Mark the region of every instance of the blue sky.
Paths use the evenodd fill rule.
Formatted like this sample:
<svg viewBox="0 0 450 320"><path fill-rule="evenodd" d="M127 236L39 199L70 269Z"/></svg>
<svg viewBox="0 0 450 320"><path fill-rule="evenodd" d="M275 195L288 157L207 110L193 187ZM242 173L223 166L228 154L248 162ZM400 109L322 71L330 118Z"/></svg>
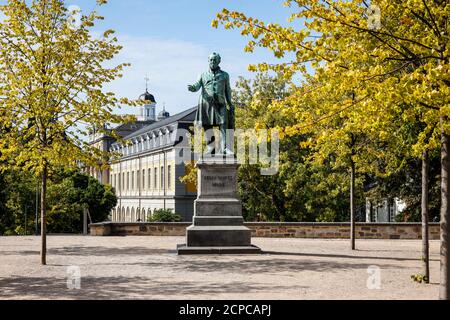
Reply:
<svg viewBox="0 0 450 320"><path fill-rule="evenodd" d="M210 22L222 9L237 10L266 21L285 23L289 15L288 9L283 7L282 0L111 0L99 12L105 16L105 21L97 25L96 30L100 31L110 28L116 30L120 42L124 47L116 62L129 62L133 65L125 72L124 77L107 87L119 95L134 98L143 93L145 86L144 79L147 73L150 79L149 90L156 96L159 112L165 102L167 110L172 114L196 105L198 100L198 94L187 92L187 85L195 81L198 75L207 69L207 57L212 52L219 52L222 57L222 68L230 74L233 84L239 76L251 77L253 75L246 70L248 64L274 60L270 53L262 48L252 55L243 51L246 41L237 30L213 29ZM67 5L76 4L85 12L91 11L95 4L94 0L67 1ZM129 109L124 111L129 113L134 112Z"/></svg>
<svg viewBox="0 0 450 320"><path fill-rule="evenodd" d="M252 55L243 51L246 41L237 30L226 30L221 27L215 29L211 27L211 21L223 8L240 11L264 21L285 24L289 15L289 9L282 6L283 0L114 0L109 0L108 4L101 7L99 11L106 19L95 26L94 31L100 32L110 28L116 30L119 41L124 47L122 51L113 62L118 63L127 62L133 65L125 70L124 77L108 85L105 89L114 92L118 95L134 99L145 91L145 78L148 73L150 79L149 91L154 94L158 103L156 111L161 111L164 103L169 113L174 114L196 105L198 101L198 94L188 92L187 85L193 83L202 72L208 68L207 58L211 52L219 52L222 57L221 67L231 75L232 87L239 76L250 77L254 75L247 71L248 64L263 62L274 62L275 58L265 49L257 49ZM95 9L95 0L66 0L67 6L78 5L84 14ZM138 113L131 108L125 108L119 113ZM0 4L4 4L6 0L0 0Z"/></svg>

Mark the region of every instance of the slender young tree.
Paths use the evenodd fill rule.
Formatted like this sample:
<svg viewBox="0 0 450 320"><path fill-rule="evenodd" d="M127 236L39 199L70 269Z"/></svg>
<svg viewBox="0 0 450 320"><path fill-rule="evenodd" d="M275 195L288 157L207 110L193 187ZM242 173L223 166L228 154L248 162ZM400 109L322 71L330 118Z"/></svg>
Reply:
<svg viewBox="0 0 450 320"><path fill-rule="evenodd" d="M33 172L41 181L41 195L40 199L42 244L41 249L41 264L46 265L46 200L48 179L55 167L77 167L80 162L91 166L107 166L104 153L87 143L88 128L95 127L99 133L108 133L104 124L130 121L130 117L114 115L113 110L123 104L133 105L137 102L117 98L113 93L104 91L103 86L121 76L123 68L128 64L122 64L112 67L106 67L106 63L114 57L121 49L112 29L95 38L92 31L95 21L103 19L95 10L85 15L75 11L69 11L63 0L8 0L7 4L0 7L5 17L0 26L0 126L9 128L0 138L0 163L6 163L3 167L14 167ZM97 6L107 4L106 0L97 0Z"/></svg>

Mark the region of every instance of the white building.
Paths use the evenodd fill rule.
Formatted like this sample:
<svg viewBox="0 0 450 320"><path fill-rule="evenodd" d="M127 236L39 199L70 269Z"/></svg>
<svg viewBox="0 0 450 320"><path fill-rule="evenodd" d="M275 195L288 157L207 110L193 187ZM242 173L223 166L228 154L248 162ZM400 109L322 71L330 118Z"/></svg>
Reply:
<svg viewBox="0 0 450 320"><path fill-rule="evenodd" d="M395 222L397 216L404 210L406 206L404 202L397 198L387 198L377 201L371 201L367 199L365 208L366 210L366 222L373 222L380 223Z"/></svg>
<svg viewBox="0 0 450 320"><path fill-rule="evenodd" d="M91 174L104 184L110 184L114 187L118 200L117 206L111 214L110 221L121 222L135 222L146 221L155 209L171 209L182 217L184 221L191 221L193 213L193 203L196 197L196 189L194 185L185 185L178 179L186 174L185 164L179 160L182 149L177 147L180 141L188 137L179 137L192 127L195 118L196 108L192 108L178 114L171 116L164 110L159 113L157 119L155 110L156 102L153 96L147 92L141 96L148 103L141 108L137 122L120 126L114 129L121 136L130 144L121 144L107 136L96 137L94 132L90 142L101 148L121 154L120 160L112 163L110 170L97 171L91 169Z"/></svg>

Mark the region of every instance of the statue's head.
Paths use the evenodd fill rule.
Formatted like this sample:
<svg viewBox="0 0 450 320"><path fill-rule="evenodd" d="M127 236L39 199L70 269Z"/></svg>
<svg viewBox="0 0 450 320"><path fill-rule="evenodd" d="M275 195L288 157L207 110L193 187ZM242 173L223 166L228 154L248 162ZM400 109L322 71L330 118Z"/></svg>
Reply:
<svg viewBox="0 0 450 320"><path fill-rule="evenodd" d="M221 58L219 54L217 53L213 53L209 56L208 60L209 60L210 69L213 70L217 69L221 61Z"/></svg>

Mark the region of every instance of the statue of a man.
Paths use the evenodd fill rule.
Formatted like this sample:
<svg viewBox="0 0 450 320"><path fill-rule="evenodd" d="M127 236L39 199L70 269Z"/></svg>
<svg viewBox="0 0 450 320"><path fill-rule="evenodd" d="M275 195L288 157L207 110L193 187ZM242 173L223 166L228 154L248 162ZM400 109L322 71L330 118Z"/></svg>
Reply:
<svg viewBox="0 0 450 320"><path fill-rule="evenodd" d="M209 57L209 70L203 73L195 84L188 86L189 91L196 92L202 89L196 116L195 125L203 127L206 131L218 126L221 134L220 145L220 152L214 153L229 154L233 152L226 148L226 137L227 129L234 129L234 108L232 104L231 95L230 79L228 74L220 69L219 65L221 61L220 55L216 53L212 53ZM210 141L206 142L209 146Z"/></svg>

